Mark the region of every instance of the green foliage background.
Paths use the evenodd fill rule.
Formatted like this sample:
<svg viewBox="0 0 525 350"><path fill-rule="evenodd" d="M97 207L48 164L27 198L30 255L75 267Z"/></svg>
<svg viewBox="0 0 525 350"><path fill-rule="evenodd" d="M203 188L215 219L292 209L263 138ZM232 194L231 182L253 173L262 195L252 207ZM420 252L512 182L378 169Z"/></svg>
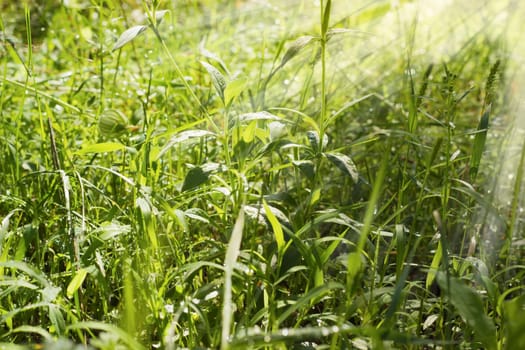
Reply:
<svg viewBox="0 0 525 350"><path fill-rule="evenodd" d="M431 5L424 1L356 1L198 1L80 1L2 4L0 60L0 340L7 349L29 344L51 348L139 349L144 348L374 348L507 348L524 343L522 311L524 273L522 188L525 154L519 112L521 48L514 38L522 9L517 1L464 4L458 1Z"/></svg>

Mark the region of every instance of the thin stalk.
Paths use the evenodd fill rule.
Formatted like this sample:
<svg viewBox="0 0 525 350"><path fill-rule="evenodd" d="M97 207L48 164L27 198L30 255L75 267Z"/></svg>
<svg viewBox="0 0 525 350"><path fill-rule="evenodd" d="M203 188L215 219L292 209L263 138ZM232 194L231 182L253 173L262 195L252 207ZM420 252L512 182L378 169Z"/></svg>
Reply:
<svg viewBox="0 0 525 350"><path fill-rule="evenodd" d="M502 253L506 253L507 258L507 266L509 266L509 261L510 255L508 251L510 247L513 235L517 227L516 228L519 211L519 201L521 197L521 188L523 180L524 173L525 159L525 141L522 145L521 150L520 159L517 171L515 183L514 182L513 197L511 207L511 213L508 232L506 237L506 241Z"/></svg>
<svg viewBox="0 0 525 350"><path fill-rule="evenodd" d="M324 1L321 1L320 22L321 20L321 38L320 42L321 48L321 108L319 120L318 122L320 130L319 141L319 147L322 148L325 132L325 125L327 105L326 97L326 46L328 38L327 33L330 16L331 6L331 0L326 0L326 6Z"/></svg>

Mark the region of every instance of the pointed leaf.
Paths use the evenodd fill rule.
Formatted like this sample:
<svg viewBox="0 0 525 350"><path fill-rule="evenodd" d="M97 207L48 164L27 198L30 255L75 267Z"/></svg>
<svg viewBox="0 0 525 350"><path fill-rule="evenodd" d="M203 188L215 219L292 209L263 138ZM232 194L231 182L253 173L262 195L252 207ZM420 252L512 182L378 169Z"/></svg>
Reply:
<svg viewBox="0 0 525 350"><path fill-rule="evenodd" d="M228 83L224 91L224 94L225 104L228 105L244 91L246 85L246 81L247 81L245 77L241 77L233 80Z"/></svg>
<svg viewBox="0 0 525 350"><path fill-rule="evenodd" d="M325 153L327 159L337 166L343 173L351 177L355 184L358 182L359 176L356 166L350 157L346 155L339 153Z"/></svg>
<svg viewBox="0 0 525 350"><path fill-rule="evenodd" d="M210 172L206 172L200 167L197 167L190 169L185 178L184 181L181 191L183 192L194 189L207 181L209 177Z"/></svg>
<svg viewBox="0 0 525 350"><path fill-rule="evenodd" d="M266 223L265 219L269 219L266 214L265 207L258 205L245 205L244 208L245 213L251 218L258 221L261 225ZM267 207L271 212L274 217L280 222L280 224L290 228L291 224L289 220L285 214L280 210L268 204Z"/></svg>
<svg viewBox="0 0 525 350"><path fill-rule="evenodd" d="M103 142L105 143L100 143L89 145L86 146L77 152L76 151L77 154L98 153L112 152L120 150L126 149L126 146L120 143L114 142Z"/></svg>
<svg viewBox="0 0 525 350"><path fill-rule="evenodd" d="M101 233L99 237L102 240L108 240L113 238L121 234L125 234L131 231L131 225L124 225L114 221L111 222L106 222L102 223L100 227L95 231Z"/></svg>
<svg viewBox="0 0 525 350"><path fill-rule="evenodd" d="M49 312L48 316L56 331L57 335L61 335L65 332L66 326L64 318L60 309L57 305L53 304L49 304Z"/></svg>
<svg viewBox="0 0 525 350"><path fill-rule="evenodd" d="M66 293L68 298L72 298L73 296L83 283L87 275L88 271L85 269L79 269L75 274L75 275L69 284L67 288Z"/></svg>
<svg viewBox="0 0 525 350"><path fill-rule="evenodd" d="M47 303L49 303L53 302L61 291L61 288L50 285L41 290L42 298L42 300Z"/></svg>
<svg viewBox="0 0 525 350"><path fill-rule="evenodd" d="M311 148L315 151L319 150L319 144L320 142L319 137L319 133L316 131L307 131L307 137L309 141ZM328 141L328 139L326 135L325 136L323 139L323 148L327 145Z"/></svg>
<svg viewBox="0 0 525 350"><path fill-rule="evenodd" d="M503 302L504 318L504 329L506 337L506 350L517 349L525 349L525 319L522 314L525 310L525 295L521 295L509 301Z"/></svg>
<svg viewBox="0 0 525 350"><path fill-rule="evenodd" d="M119 49L129 42L131 41L148 28L147 26L143 25L138 25L130 28L123 32L115 44L112 49L112 51Z"/></svg>
<svg viewBox="0 0 525 350"><path fill-rule="evenodd" d="M295 160L291 163L300 169L301 171L309 180L313 180L315 177L315 167L313 162L308 160Z"/></svg>
<svg viewBox="0 0 525 350"><path fill-rule="evenodd" d="M435 252L429 269L427 273L426 281L425 286L428 290L430 288L435 279L439 266L441 263L443 250L441 245L441 241L438 241L438 246Z"/></svg>
<svg viewBox="0 0 525 350"><path fill-rule="evenodd" d="M205 130L188 130L177 134L171 138L167 143L155 157L156 160L162 157L170 148L179 143L187 141L193 139L198 139L204 137L211 136L215 136L215 134L209 131Z"/></svg>
<svg viewBox="0 0 525 350"><path fill-rule="evenodd" d="M259 111L261 112L246 113L239 116L239 121L244 122L246 122L256 120L264 120L281 121L281 118L278 117L266 111Z"/></svg>
<svg viewBox="0 0 525 350"><path fill-rule="evenodd" d="M344 289L344 286L342 284L334 282L327 282L326 284L322 285L316 287L311 289L303 295L297 299L294 303L281 313L278 318L277 323L280 324L286 320L290 316L302 308L306 308L311 307L312 304L316 303L319 299L337 289Z"/></svg>
<svg viewBox="0 0 525 350"><path fill-rule="evenodd" d="M202 61L201 62L201 63L210 75L212 82L213 86L223 102L225 102L224 95L224 91L226 87L226 80L220 71L218 70L213 66L206 62Z"/></svg>
<svg viewBox="0 0 525 350"><path fill-rule="evenodd" d="M307 36L302 36L296 39L291 45L285 53L278 68L282 68L286 63L294 57L306 46L312 41L315 37L309 35Z"/></svg>
<svg viewBox="0 0 525 350"><path fill-rule="evenodd" d="M222 343L227 345L230 341L231 337L230 336L232 317L234 310L234 304L232 300L232 285L233 271L238 257L240 253L244 226L244 210L241 208L238 216L233 228L226 252L224 264L225 275L224 278L224 297L222 313Z"/></svg>
<svg viewBox="0 0 525 350"><path fill-rule="evenodd" d="M448 296L452 304L457 310L459 314L474 331L475 339L482 343L484 348L490 350L497 349L497 339L496 328L492 319L487 316L484 312L484 306L479 294L472 288L468 286L460 280L451 276L447 278L446 274L440 271L437 275L437 280L440 287Z"/></svg>
<svg viewBox="0 0 525 350"><path fill-rule="evenodd" d="M200 49L200 53L205 57L211 60L215 61L219 64L221 68L226 74L230 75L229 71L227 68L225 63L224 62L219 56L212 52L208 51L205 47L201 46Z"/></svg>
<svg viewBox="0 0 525 350"><path fill-rule="evenodd" d="M138 197L135 202L135 206L140 212L143 216L144 218L148 218L151 217L152 213L152 209L150 205L147 200L141 197Z"/></svg>
<svg viewBox="0 0 525 350"><path fill-rule="evenodd" d="M327 0L326 3L325 7L323 11L322 30L322 35L324 39L325 35L327 32L329 24L331 9L331 0Z"/></svg>
<svg viewBox="0 0 525 350"><path fill-rule="evenodd" d="M479 167L485 146L488 128L489 126L489 118L491 110L490 105L480 119L474 141L472 153L470 163L470 175L472 180L475 180Z"/></svg>
<svg viewBox="0 0 525 350"><path fill-rule="evenodd" d="M284 237L283 230L281 225L265 200L263 200L263 204L265 213L267 218L271 225L274 232L275 238L277 245L279 254L281 254L282 253L285 246L285 242Z"/></svg>
<svg viewBox="0 0 525 350"><path fill-rule="evenodd" d="M162 21L164 17L169 11L170 10L160 10L155 12L155 17L156 25L158 26Z"/></svg>

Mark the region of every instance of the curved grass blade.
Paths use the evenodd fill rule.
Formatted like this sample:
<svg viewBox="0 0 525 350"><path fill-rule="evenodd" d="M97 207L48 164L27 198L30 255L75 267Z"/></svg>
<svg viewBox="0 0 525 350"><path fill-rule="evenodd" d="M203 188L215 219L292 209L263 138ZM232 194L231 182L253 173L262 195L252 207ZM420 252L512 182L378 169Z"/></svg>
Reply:
<svg viewBox="0 0 525 350"><path fill-rule="evenodd" d="M230 333L232 321L233 308L232 299L232 280L234 267L240 252L241 243L243 234L244 222L244 210L241 208L233 229L226 253L224 267L225 271L224 292L222 314L221 350L229 349L230 345Z"/></svg>
<svg viewBox="0 0 525 350"><path fill-rule="evenodd" d="M301 308L306 307L315 303L322 297L326 295L333 290L338 289L344 289L344 286L342 284L334 282L329 282L324 285L316 286L318 287L313 288L300 298L280 315L277 321L278 325L283 322L295 312Z"/></svg>
<svg viewBox="0 0 525 350"><path fill-rule="evenodd" d="M111 51L115 51L119 49L134 39L149 27L145 25L138 25L130 28L123 32L117 41L114 45Z"/></svg>

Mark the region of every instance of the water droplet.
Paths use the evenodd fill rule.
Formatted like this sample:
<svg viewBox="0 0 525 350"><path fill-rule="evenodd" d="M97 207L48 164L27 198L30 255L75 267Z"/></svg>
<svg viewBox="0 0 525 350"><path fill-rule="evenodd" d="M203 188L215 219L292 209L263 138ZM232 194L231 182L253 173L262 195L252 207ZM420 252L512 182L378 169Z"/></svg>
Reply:
<svg viewBox="0 0 525 350"><path fill-rule="evenodd" d="M324 336L328 336L330 333L329 329L325 327L324 326L321 330L322 335Z"/></svg>
<svg viewBox="0 0 525 350"><path fill-rule="evenodd" d="M265 335L264 338L264 342L268 343L271 342L271 336L269 335Z"/></svg>
<svg viewBox="0 0 525 350"><path fill-rule="evenodd" d="M333 333L338 333L339 331L339 327L337 326L332 326L331 330L332 330Z"/></svg>
<svg viewBox="0 0 525 350"><path fill-rule="evenodd" d="M282 336L287 337L289 334L289 330L287 329L283 329L282 332Z"/></svg>

